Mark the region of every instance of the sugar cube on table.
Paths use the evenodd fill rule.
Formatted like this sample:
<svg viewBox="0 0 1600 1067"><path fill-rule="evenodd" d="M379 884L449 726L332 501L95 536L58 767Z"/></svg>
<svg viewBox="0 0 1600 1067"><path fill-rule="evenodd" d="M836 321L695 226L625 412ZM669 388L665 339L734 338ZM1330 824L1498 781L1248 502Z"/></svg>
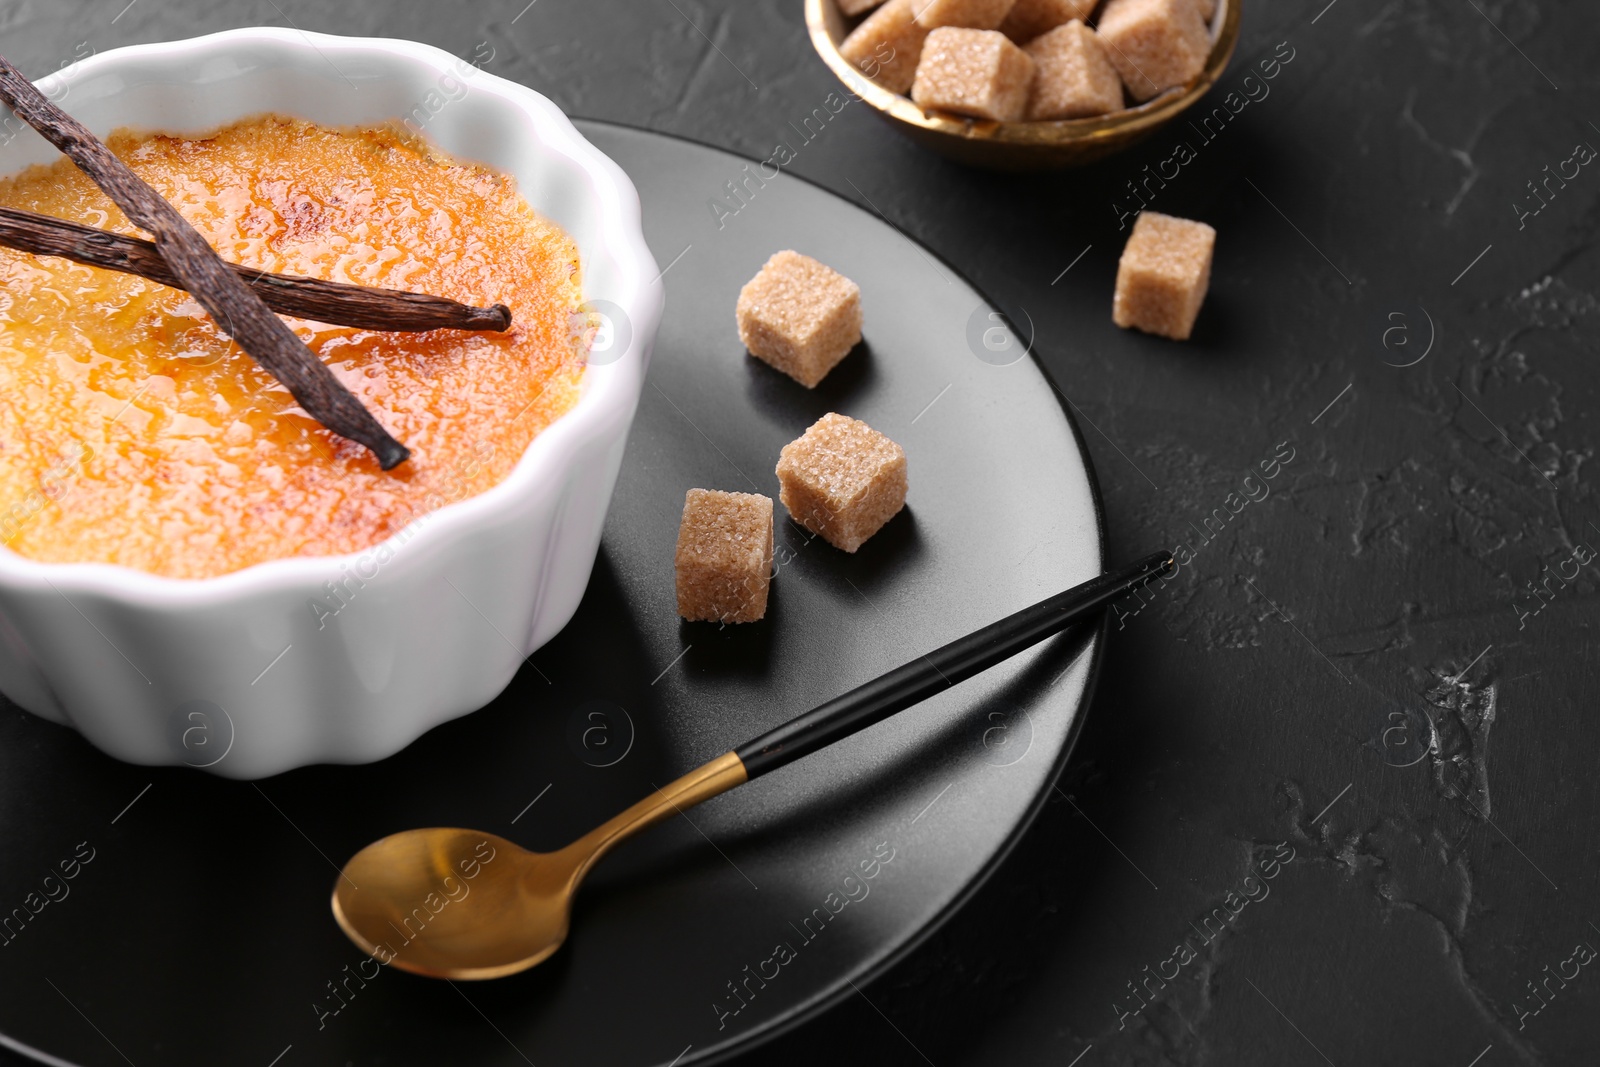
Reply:
<svg viewBox="0 0 1600 1067"><path fill-rule="evenodd" d="M841 13L847 17L853 17L861 14L879 5L884 0L838 0L838 6Z"/></svg>
<svg viewBox="0 0 1600 1067"><path fill-rule="evenodd" d="M1137 218L1119 263L1112 315L1116 325L1179 340L1188 339L1208 289L1216 231L1207 224L1146 211Z"/></svg>
<svg viewBox="0 0 1600 1067"><path fill-rule="evenodd" d="M907 467L905 454L899 445L861 421L832 412L819 419L803 435L782 449L776 470L781 486L780 499L796 521L842 550L852 553L903 508L907 491Z"/></svg>
<svg viewBox="0 0 1600 1067"><path fill-rule="evenodd" d="M1015 42L1023 44L1048 31L1075 19L1087 21L1099 0L1015 0L1014 5L998 28Z"/></svg>
<svg viewBox="0 0 1600 1067"><path fill-rule="evenodd" d="M1211 40L1197 0L1110 0L1100 17L1096 29L1107 52L1133 99L1143 102L1172 87L1185 84L1201 72L1210 53Z"/></svg>
<svg viewBox="0 0 1600 1067"><path fill-rule="evenodd" d="M1009 13L1016 0L913 0L912 7L917 21L926 28L959 27L991 30L999 27Z"/></svg>
<svg viewBox="0 0 1600 1067"><path fill-rule="evenodd" d="M815 259L787 249L772 255L756 276L741 289L736 308L739 336L751 354L812 389L862 340L862 314L858 285Z"/></svg>
<svg viewBox="0 0 1600 1067"><path fill-rule="evenodd" d="M924 108L995 121L1017 121L1025 115L1034 69L1033 59L999 31L946 27L933 30L926 39L911 91L913 101Z"/></svg>
<svg viewBox="0 0 1600 1067"><path fill-rule="evenodd" d="M912 13L912 0L890 0L859 24L839 45L843 57L890 92L906 94L911 87L923 45L929 31L915 20Z"/></svg>
<svg viewBox="0 0 1600 1067"><path fill-rule="evenodd" d="M751 622L763 619L767 608L773 551L773 501L765 495L694 489L687 492L675 553L676 592L679 615L688 621Z"/></svg>
<svg viewBox="0 0 1600 1067"><path fill-rule="evenodd" d="M1123 108L1123 84L1095 32L1076 19L1034 38L1024 49L1034 61L1036 71L1029 98L1027 118L1031 120L1073 119L1105 114Z"/></svg>

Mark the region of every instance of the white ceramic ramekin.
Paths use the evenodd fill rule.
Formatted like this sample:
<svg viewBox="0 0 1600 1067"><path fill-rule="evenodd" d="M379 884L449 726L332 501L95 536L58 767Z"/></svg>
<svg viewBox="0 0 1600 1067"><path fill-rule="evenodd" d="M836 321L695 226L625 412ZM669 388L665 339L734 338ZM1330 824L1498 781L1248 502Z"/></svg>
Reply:
<svg viewBox="0 0 1600 1067"><path fill-rule="evenodd" d="M106 753L140 764L186 764L234 778L255 778L316 762L366 762L391 754L437 724L485 705L507 685L522 661L570 620L588 580L662 309L660 276L642 235L638 195L623 171L586 141L548 98L478 68L482 53L463 60L424 44L252 27L176 42L123 48L90 57L39 82L42 90L100 135L122 126L197 133L255 113L277 112L336 126L404 120L444 151L512 173L531 206L564 227L581 250L585 298L611 318L606 352L592 355L578 404L535 439L506 481L482 495L449 504L412 524L381 547L354 555L279 559L214 579L185 582L102 564L41 564L0 549L0 690L34 714L75 727ZM58 157L50 146L8 114L0 139L0 174ZM337 615L312 605L330 603L328 582L345 590Z"/></svg>

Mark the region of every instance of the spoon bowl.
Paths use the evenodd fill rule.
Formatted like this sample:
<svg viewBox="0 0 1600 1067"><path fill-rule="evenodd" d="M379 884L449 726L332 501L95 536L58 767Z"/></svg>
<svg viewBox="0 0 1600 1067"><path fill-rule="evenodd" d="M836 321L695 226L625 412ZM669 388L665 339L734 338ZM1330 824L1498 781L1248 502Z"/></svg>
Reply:
<svg viewBox="0 0 1600 1067"><path fill-rule="evenodd" d="M580 875L570 847L554 853L532 853L496 835L460 828L426 828L392 835L363 848L347 863L334 891L332 906L337 921L351 940L380 961L425 976L473 979L501 977L534 966L556 950L568 934L571 897Z"/></svg>
<svg viewBox="0 0 1600 1067"><path fill-rule="evenodd" d="M424 976L468 980L502 977L535 966L561 946L569 929L572 898L591 866L615 845L641 829L748 780L745 765L731 751L682 776L560 850L550 853L532 853L497 835L461 828L426 828L394 834L365 847L346 863L333 892L332 909L340 926L357 945L381 962Z"/></svg>

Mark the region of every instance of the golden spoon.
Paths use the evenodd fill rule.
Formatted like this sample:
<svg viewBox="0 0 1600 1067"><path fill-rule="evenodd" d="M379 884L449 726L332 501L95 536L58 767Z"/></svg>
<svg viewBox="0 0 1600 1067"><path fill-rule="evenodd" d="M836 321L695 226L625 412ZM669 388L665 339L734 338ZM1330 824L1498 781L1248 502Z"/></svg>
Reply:
<svg viewBox="0 0 1600 1067"><path fill-rule="evenodd" d="M540 963L558 949L568 934L572 898L587 872L613 847L641 829L856 732L972 676L1073 623L1173 567L1170 553L1157 553L1120 572L1097 577L992 624L848 692L695 769L555 853L531 853L496 835L460 828L419 829L392 835L362 849L345 865L331 899L335 919L353 942L380 961L422 975L451 979L488 979L516 973Z"/></svg>

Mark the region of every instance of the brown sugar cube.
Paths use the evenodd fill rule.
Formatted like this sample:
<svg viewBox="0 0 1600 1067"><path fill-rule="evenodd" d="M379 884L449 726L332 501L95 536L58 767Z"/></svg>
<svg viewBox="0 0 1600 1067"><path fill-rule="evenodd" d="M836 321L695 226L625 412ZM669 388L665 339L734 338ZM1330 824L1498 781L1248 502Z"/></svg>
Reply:
<svg viewBox="0 0 1600 1067"><path fill-rule="evenodd" d="M739 335L750 353L809 388L814 388L862 339L862 314L859 288L854 282L812 258L787 249L774 254L751 281L741 289L736 308Z"/></svg>
<svg viewBox="0 0 1600 1067"><path fill-rule="evenodd" d="M1123 108L1123 85L1095 32L1080 21L1073 20L1038 37L1023 48L1034 61L1036 71L1030 94L1027 115L1029 120L1072 119L1105 114Z"/></svg>
<svg viewBox="0 0 1600 1067"><path fill-rule="evenodd" d="M1211 48L1209 33L1196 0L1110 0L1098 21L1097 30L1111 60L1134 99L1143 102L1165 90L1186 83L1202 71Z"/></svg>
<svg viewBox="0 0 1600 1067"><path fill-rule="evenodd" d="M1196 6L1203 20L1208 23L1215 13L1217 5L1217 0L1195 0Z"/></svg>
<svg viewBox="0 0 1600 1067"><path fill-rule="evenodd" d="M853 553L903 507L907 490L907 459L899 445L861 421L831 412L815 422L803 435L782 449L776 470L781 486L780 499L795 520L842 550Z"/></svg>
<svg viewBox="0 0 1600 1067"><path fill-rule="evenodd" d="M914 20L911 0L889 0L862 22L840 43L840 52L844 58L890 92L905 94L910 90L923 45L929 31Z"/></svg>
<svg viewBox="0 0 1600 1067"><path fill-rule="evenodd" d="M958 27L991 30L998 28L1009 13L1016 0L912 0L913 12L919 24L930 30L941 27Z"/></svg>
<svg viewBox="0 0 1600 1067"><path fill-rule="evenodd" d="M754 622L764 617L767 605L773 552L773 502L764 495L693 489L687 492L675 553L676 591L679 616L691 621Z"/></svg>
<svg viewBox="0 0 1600 1067"><path fill-rule="evenodd" d="M1016 42L1025 43L1052 29L1073 20L1087 20L1099 0L1017 0L998 29Z"/></svg>
<svg viewBox="0 0 1600 1067"><path fill-rule="evenodd" d="M853 17L861 14L879 5L884 0L838 0L838 6L841 13L846 17Z"/></svg>
<svg viewBox="0 0 1600 1067"><path fill-rule="evenodd" d="M1113 316L1115 324L1178 340L1187 340L1208 289L1216 231L1206 224L1146 211L1139 215L1120 260L1114 297Z"/></svg>
<svg viewBox="0 0 1600 1067"><path fill-rule="evenodd" d="M1014 121L1023 118L1034 71L1033 59L1003 34L996 31L946 27L933 30L925 42L910 96L920 107L941 110L972 117L1000 121Z"/></svg>

